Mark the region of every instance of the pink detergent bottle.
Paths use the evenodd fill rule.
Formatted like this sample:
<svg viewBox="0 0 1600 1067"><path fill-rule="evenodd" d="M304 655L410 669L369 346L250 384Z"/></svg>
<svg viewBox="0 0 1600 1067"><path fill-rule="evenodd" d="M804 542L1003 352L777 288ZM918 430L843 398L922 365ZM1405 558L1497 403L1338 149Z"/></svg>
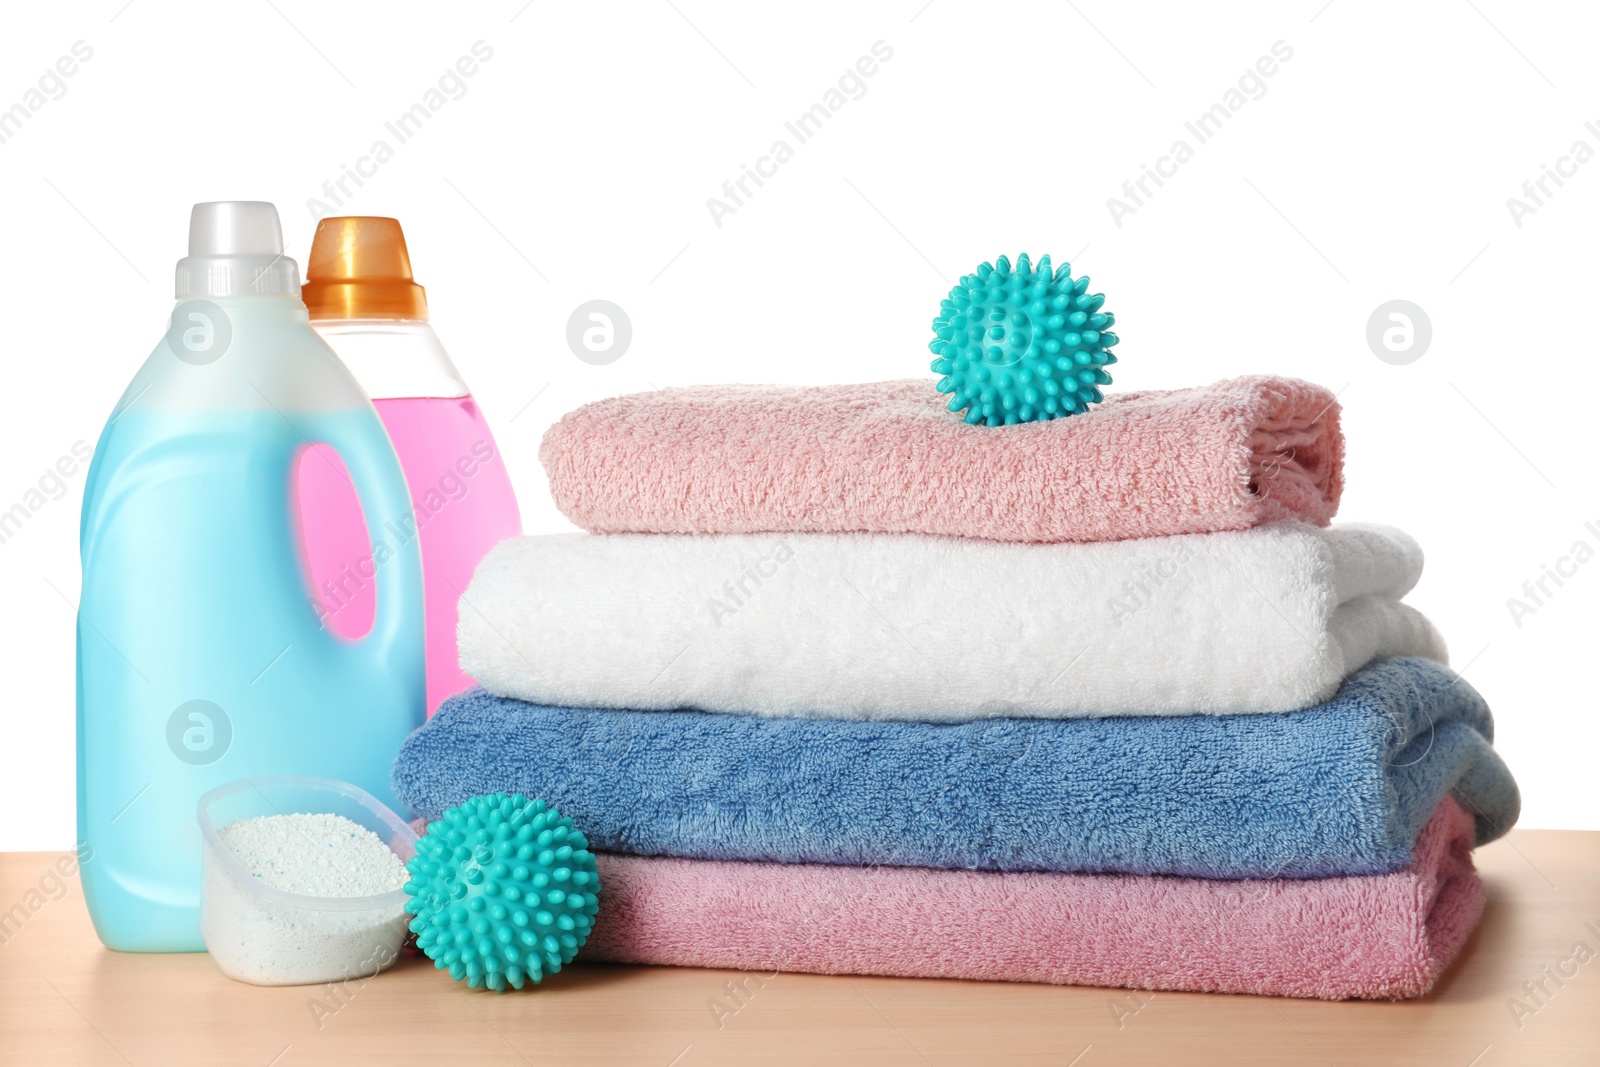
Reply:
<svg viewBox="0 0 1600 1067"><path fill-rule="evenodd" d="M423 565L426 630L427 711L430 716L446 698L475 684L460 668L456 647L458 602L481 558L499 541L522 533L518 508L500 452L480 410L428 322L424 289L413 280L405 238L396 219L375 217L337 217L320 221L309 257L303 295L314 328L346 364L369 394L398 454L412 497L412 521L374 535L419 542ZM344 467L332 450L319 446L304 453L298 469L295 489L315 610L325 626L346 639L358 638L369 630L375 616L375 584L363 557L371 556L363 516Z"/></svg>

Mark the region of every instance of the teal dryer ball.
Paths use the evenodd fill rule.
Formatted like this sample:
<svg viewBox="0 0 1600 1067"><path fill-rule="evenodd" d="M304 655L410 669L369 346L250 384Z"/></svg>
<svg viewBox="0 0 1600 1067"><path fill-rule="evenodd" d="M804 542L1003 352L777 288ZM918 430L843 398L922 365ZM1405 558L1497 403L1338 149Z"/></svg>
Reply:
<svg viewBox="0 0 1600 1067"><path fill-rule="evenodd" d="M1043 256L1035 268L1024 253L1013 266L1005 256L982 264L950 290L933 322L931 370L942 375L935 388L949 395L948 411L965 414L966 423L998 426L1053 419L1079 413L1103 399L1099 387L1112 382L1105 368L1118 360L1109 350L1119 342L1110 330L1115 316L1102 309L1104 295L1088 293L1089 277L1072 278L1069 263L1052 270L1050 256Z"/></svg>
<svg viewBox="0 0 1600 1067"><path fill-rule="evenodd" d="M404 887L418 947L453 979L497 991L539 982L571 961L589 936L598 907L599 877L585 838L560 812L537 799L503 793L471 798L429 825L407 867L412 877Z"/></svg>

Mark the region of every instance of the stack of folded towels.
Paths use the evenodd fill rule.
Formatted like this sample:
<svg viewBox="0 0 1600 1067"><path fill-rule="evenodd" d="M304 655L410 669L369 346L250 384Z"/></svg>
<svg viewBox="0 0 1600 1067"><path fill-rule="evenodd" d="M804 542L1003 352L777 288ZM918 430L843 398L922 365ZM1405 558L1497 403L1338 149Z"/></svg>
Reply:
<svg viewBox="0 0 1600 1067"><path fill-rule="evenodd" d="M1401 998L1426 993L1461 948L1485 907L1470 853L1516 820L1517 788L1493 749L1485 702L1447 666L1440 636L1402 597L1420 577L1422 552L1403 532L1379 526L1330 525L1342 488L1343 443L1334 396L1302 381L1255 376L1179 392L1120 394L1074 418L1000 428L974 427L949 414L929 382L672 390L600 401L569 414L547 434L542 453L557 505L588 533L509 540L488 556L462 600L461 665L484 685L450 701L406 743L394 770L397 793L428 819L473 795L510 790L544 798L572 817L599 853L603 906L585 958L720 968L985 979L1337 998Z"/></svg>

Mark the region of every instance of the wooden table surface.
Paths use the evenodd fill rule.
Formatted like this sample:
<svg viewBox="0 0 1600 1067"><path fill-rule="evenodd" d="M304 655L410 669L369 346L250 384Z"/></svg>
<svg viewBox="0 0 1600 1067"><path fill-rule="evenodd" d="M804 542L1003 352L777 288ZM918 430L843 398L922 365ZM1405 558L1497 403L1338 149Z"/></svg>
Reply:
<svg viewBox="0 0 1600 1067"><path fill-rule="evenodd" d="M54 853L0 853L0 1063L66 1067L79 1064L296 1066L316 1064L577 1065L696 1067L709 1064L852 1063L924 1065L1009 1063L1086 1067L1120 1064L1426 1065L1481 1067L1600 1065L1600 833L1520 830L1477 853L1490 892L1486 920L1432 996L1404 1003L1341 1002L929 980L780 975L738 1003L723 988L738 972L580 964L521 994L498 995L458 988L421 957L409 957L376 978L342 987L254 987L222 977L205 954L137 955L107 952L94 936L76 879L51 880Z"/></svg>

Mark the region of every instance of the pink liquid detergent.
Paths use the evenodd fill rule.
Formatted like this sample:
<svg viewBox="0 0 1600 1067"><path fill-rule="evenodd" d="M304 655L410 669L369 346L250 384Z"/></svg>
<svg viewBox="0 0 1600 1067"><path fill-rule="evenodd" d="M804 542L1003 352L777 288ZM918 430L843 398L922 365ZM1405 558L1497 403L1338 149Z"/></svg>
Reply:
<svg viewBox="0 0 1600 1067"><path fill-rule="evenodd" d="M336 453L323 444L306 450L300 462L297 486L307 568L324 623L341 637L354 640L368 632L375 617L375 580L361 566L380 540L392 547L412 537L419 539L423 562L426 625L428 714L432 714L443 700L476 684L460 669L456 648L458 602L480 560L498 541L521 534L519 512L506 470L487 424L472 397L382 398L373 401L399 456L412 496L414 527L373 531L370 543L360 507Z"/></svg>
<svg viewBox="0 0 1600 1067"><path fill-rule="evenodd" d="M499 541L521 534L519 513L507 470L483 415L428 323L423 289L413 281L405 240L395 219L346 217L321 220L311 251L303 294L313 325L367 390L401 461L413 504L409 521L391 521L369 532L345 470L334 451L318 443L300 456L293 493L303 537L303 556L314 609L329 630L352 641L366 633L375 619L375 571L382 568L383 545L393 550L412 540L419 542L423 567L426 638L427 711L430 716L443 700L476 683L460 669L456 643L459 602L483 556Z"/></svg>

